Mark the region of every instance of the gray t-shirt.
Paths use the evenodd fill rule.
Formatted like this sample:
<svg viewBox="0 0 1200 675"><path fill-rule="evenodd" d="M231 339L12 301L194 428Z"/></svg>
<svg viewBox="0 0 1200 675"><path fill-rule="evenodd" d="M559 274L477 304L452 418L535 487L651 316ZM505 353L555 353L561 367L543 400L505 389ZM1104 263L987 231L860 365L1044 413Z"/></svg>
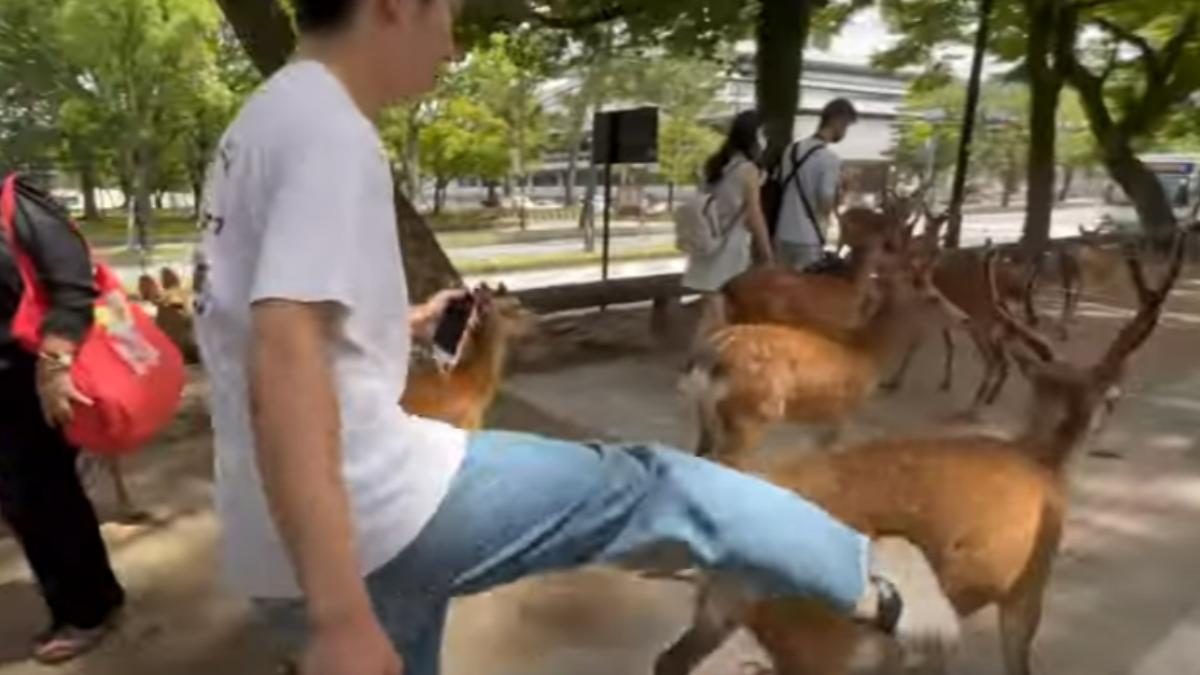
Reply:
<svg viewBox="0 0 1200 675"><path fill-rule="evenodd" d="M817 246L821 243L801 201L796 183L803 189L823 235L828 233L830 222L830 213L834 208L841 171L842 161L827 145L812 154L799 170L796 178L785 187L776 236L778 240L791 244ZM788 149L782 162L782 176L791 176L795 161L801 159L818 145L825 145L824 141L814 138L800 140Z"/></svg>

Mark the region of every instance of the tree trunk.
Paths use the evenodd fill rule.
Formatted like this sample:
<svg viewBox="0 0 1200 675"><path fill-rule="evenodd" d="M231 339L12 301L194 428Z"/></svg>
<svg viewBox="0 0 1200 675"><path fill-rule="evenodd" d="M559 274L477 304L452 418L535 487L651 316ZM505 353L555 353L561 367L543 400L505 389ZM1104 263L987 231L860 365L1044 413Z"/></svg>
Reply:
<svg viewBox="0 0 1200 675"><path fill-rule="evenodd" d="M406 262L405 268L410 299L415 302L423 302L442 289L462 286L463 281L437 240L435 234L421 215L415 210L410 202L397 192L395 200L401 246Z"/></svg>
<svg viewBox="0 0 1200 675"><path fill-rule="evenodd" d="M569 208L575 206L575 186L577 179L580 148L585 130L586 119L589 106L583 105L579 107L579 112L573 112L570 122L571 126L567 134L568 151L567 162L567 179L564 189L564 207Z"/></svg>
<svg viewBox="0 0 1200 675"><path fill-rule="evenodd" d="M84 161L80 167L80 178L83 206L83 217L85 221L94 222L100 220L101 216L96 199L96 173L92 161Z"/></svg>
<svg viewBox="0 0 1200 675"><path fill-rule="evenodd" d="M1104 162L1112 178L1124 191L1133 203L1144 232L1153 237L1159 238L1173 231L1178 223L1169 199L1159 180L1134 153L1131 142L1115 134L1106 147Z"/></svg>
<svg viewBox="0 0 1200 675"><path fill-rule="evenodd" d="M134 152L135 167L134 172L134 193L133 214L136 239L135 245L139 250L146 251L150 250L149 230L152 223L154 210L153 203L152 175L153 171L150 152L144 148L140 148Z"/></svg>
<svg viewBox="0 0 1200 675"><path fill-rule="evenodd" d="M1060 189L1056 200L1060 203L1066 202L1069 199L1073 185L1075 173L1075 167L1071 166L1064 166L1062 169L1062 175Z"/></svg>
<svg viewBox="0 0 1200 675"><path fill-rule="evenodd" d="M668 184L668 210L669 214L674 212L675 194L676 185L672 180Z"/></svg>
<svg viewBox="0 0 1200 675"><path fill-rule="evenodd" d="M193 220L199 222L200 218L200 214L203 198L203 181L193 178L191 182L192 198L192 214Z"/></svg>
<svg viewBox="0 0 1200 675"><path fill-rule="evenodd" d="M295 38L289 18L277 0L217 0L220 6L255 65L264 76L268 76L288 61L295 45ZM442 287L461 285L461 278L438 243L432 231L406 198L397 190L394 199L400 240L405 260L411 298L424 299Z"/></svg>
<svg viewBox="0 0 1200 675"><path fill-rule="evenodd" d="M793 140L796 116L799 108L803 50L806 46L813 9L826 3L815 0L772 0L761 3L756 30L757 51L756 56L756 88L757 108L763 123L768 142L764 158L765 166L773 166Z"/></svg>
<svg viewBox="0 0 1200 675"><path fill-rule="evenodd" d="M132 171L124 166L119 170L118 180L118 184L122 194L120 209L124 211L130 208L133 191L133 184ZM125 161L120 163L124 165Z"/></svg>
<svg viewBox="0 0 1200 675"><path fill-rule="evenodd" d="M1030 140L1026 187L1026 215L1021 246L1030 253L1043 250L1049 242L1054 202L1053 196L1055 171L1058 112L1064 79L1051 64L1050 59L1054 49L1054 33L1057 20L1057 2L1050 0L1025 0L1026 13L1029 18L1026 62L1029 68L1031 101L1029 116Z"/></svg>

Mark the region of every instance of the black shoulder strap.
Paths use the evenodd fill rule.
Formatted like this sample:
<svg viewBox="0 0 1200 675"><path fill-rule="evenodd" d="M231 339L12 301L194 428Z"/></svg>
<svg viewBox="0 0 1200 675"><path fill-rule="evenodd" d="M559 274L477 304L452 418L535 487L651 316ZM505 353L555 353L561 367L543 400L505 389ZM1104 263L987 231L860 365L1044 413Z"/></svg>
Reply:
<svg viewBox="0 0 1200 675"><path fill-rule="evenodd" d="M815 213L810 203L799 179L799 171L813 155L827 146L823 143L818 143L807 152L795 165L790 175L788 183L794 182L803 207L822 248L826 245L826 241L815 216ZM799 143L794 146L793 157L799 149Z"/></svg>

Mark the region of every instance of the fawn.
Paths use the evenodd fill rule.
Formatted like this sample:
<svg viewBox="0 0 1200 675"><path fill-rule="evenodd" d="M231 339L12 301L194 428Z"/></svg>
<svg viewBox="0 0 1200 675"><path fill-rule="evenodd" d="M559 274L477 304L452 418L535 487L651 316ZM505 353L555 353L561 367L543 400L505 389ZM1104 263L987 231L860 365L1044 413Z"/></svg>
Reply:
<svg viewBox="0 0 1200 675"><path fill-rule="evenodd" d="M1006 675L1031 675L1031 646L1040 623L1044 593L1059 546L1067 500L1065 476L1068 459L1110 412L1118 399L1127 360L1152 336L1182 266L1185 243L1182 234L1176 241L1165 278L1157 288L1148 288L1140 263L1131 255L1128 264L1140 305L1136 315L1118 334L1099 361L1087 368L1062 360L1048 341L1013 317L992 291L998 314L1014 335L1009 348L1034 387L1026 432L1011 441L984 436L875 441L830 454L797 458L763 477L806 497L865 534L899 536L914 542L928 557L955 609L964 617L993 604L1000 610L1000 634ZM749 628L772 657L779 675L837 675L845 673L861 629L831 612L803 599L760 601L726 593L710 579L704 579L693 627L657 660L656 675L685 675L741 624ZM989 262L990 288L995 288L995 256Z"/></svg>
<svg viewBox="0 0 1200 675"><path fill-rule="evenodd" d="M726 459L739 456L758 444L767 426L784 420L827 427L832 431L825 444L834 442L846 420L876 389L882 368L912 340L912 332L922 321L966 321L966 317L932 286L930 265L903 264L880 274L877 300L869 300L864 323L833 338L828 331L773 325L732 325L710 334L695 352L680 387L700 412L700 438L698 454Z"/></svg>
<svg viewBox="0 0 1200 675"><path fill-rule="evenodd" d="M494 294L485 286L476 291L478 320L461 359L447 372L436 370L410 373L401 405L408 413L445 422L466 430L477 430L483 427L485 414L494 402L500 387L511 341L533 334L537 318L501 285Z"/></svg>

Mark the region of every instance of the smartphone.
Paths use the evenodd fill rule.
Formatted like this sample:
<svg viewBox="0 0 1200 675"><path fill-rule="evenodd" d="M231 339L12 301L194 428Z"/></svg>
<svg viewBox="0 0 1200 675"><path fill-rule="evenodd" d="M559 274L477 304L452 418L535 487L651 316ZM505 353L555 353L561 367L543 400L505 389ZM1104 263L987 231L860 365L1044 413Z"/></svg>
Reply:
<svg viewBox="0 0 1200 675"><path fill-rule="evenodd" d="M433 345L434 358L442 368L452 368L458 360L470 321L474 310L475 300L473 296L469 295L452 301L447 306L434 334Z"/></svg>

